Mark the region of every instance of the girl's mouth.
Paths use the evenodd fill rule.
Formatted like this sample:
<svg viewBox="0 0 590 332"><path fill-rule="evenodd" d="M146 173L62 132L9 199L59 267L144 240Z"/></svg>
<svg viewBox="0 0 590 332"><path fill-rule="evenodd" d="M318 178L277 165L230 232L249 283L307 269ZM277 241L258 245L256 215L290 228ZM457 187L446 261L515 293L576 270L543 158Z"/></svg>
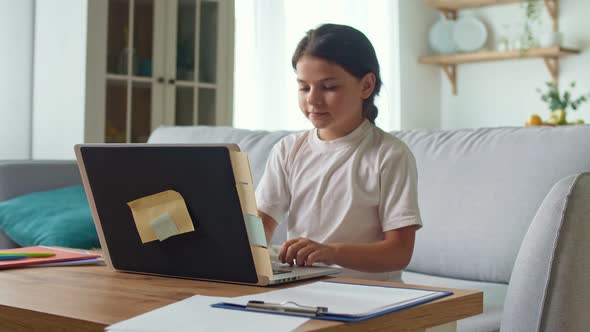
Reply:
<svg viewBox="0 0 590 332"><path fill-rule="evenodd" d="M330 113L326 112L310 112L309 115L309 117L314 118L321 118L328 115Z"/></svg>

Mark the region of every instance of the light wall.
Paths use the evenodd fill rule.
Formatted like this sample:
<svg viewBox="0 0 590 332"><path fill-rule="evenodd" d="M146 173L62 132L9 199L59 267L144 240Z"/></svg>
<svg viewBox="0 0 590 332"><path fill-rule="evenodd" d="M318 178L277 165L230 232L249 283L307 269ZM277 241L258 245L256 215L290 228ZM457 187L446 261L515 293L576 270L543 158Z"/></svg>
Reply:
<svg viewBox="0 0 590 332"><path fill-rule="evenodd" d="M418 63L417 57L430 53L426 39L430 25L436 20L438 14L424 5L423 1L398 1L399 39L399 89L397 97L399 114L399 126L395 129L434 128L440 127L440 111L441 95L440 84L441 80L438 70L430 66L426 66Z"/></svg>
<svg viewBox="0 0 590 332"><path fill-rule="evenodd" d="M0 1L0 43L2 51L2 60L0 62L0 159L27 159L31 157L31 142L30 138L31 118L32 74L33 45L34 5L33 0L22 0L18 1Z"/></svg>
<svg viewBox="0 0 590 332"><path fill-rule="evenodd" d="M34 86L32 151L34 159L74 159L73 145L84 141L84 127L86 55L86 36L87 2L78 0L54 0L50 1L37 1L36 5L35 26L35 48L34 65L35 69Z"/></svg>
<svg viewBox="0 0 590 332"><path fill-rule="evenodd" d="M552 79L542 59L538 58L462 65L458 66L458 96L453 96L446 75L440 71L441 91L441 127L446 128L460 128L506 126L522 126L531 114L537 113L546 119L550 112L535 90L538 87L544 87L544 82ZM585 50L580 55L562 58L560 63L561 71L559 82L562 87L572 81L577 81L578 86L573 90L575 95L590 91L590 21L587 16L590 11L590 1L570 0L560 0L559 30L563 33L565 47L571 46ZM482 20L488 28L489 33L488 46L493 47L495 41L505 30L504 26L521 26L523 21L523 8L521 4L513 4L459 12L463 15L474 15ZM569 112L569 119L581 118L590 123L590 103L586 103L578 112ZM550 30L551 22L543 6L543 13L540 31ZM422 35L426 41L427 35Z"/></svg>

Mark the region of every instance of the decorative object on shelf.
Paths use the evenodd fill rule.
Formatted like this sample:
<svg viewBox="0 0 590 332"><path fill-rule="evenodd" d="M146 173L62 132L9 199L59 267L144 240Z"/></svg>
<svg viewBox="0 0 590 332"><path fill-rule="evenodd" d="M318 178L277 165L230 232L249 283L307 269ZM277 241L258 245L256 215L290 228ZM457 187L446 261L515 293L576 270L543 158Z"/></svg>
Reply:
<svg viewBox="0 0 590 332"><path fill-rule="evenodd" d="M452 94L457 96L457 64L468 63L527 58L543 58L554 82L559 79L559 66L561 57L581 53L576 49L571 49L558 46L528 48L525 53L521 50L528 44L523 44L523 37L519 24L518 32L505 37L506 41L496 42L496 51L488 51L482 50L478 52L447 54L419 57L418 61L422 63L439 65L447 76L452 86ZM552 21L552 31L558 33L547 39L553 44L561 44L554 41L562 38L558 32L559 0L426 0L427 5L437 9L448 19L457 20L459 10L469 8L476 8L506 4L526 2L525 11L525 18L529 18L534 21L539 14L539 8L543 2ZM532 37L532 28L530 32Z"/></svg>
<svg viewBox="0 0 590 332"><path fill-rule="evenodd" d="M525 52L532 48L539 47L539 42L533 31L534 30L533 26L538 24L540 21L541 12L543 3L542 0L527 0L524 4L524 9L525 15L524 20L523 33L521 37L520 46L520 51Z"/></svg>
<svg viewBox="0 0 590 332"><path fill-rule="evenodd" d="M442 18L434 24L431 28L429 34L429 45L433 51L439 54L449 54L454 52L457 50L453 39L453 27L455 22L444 17L440 17Z"/></svg>
<svg viewBox="0 0 590 332"><path fill-rule="evenodd" d="M560 46L562 43L562 36L561 32L555 31L549 31L544 33L539 36L539 46L541 47L545 47Z"/></svg>
<svg viewBox="0 0 590 332"><path fill-rule="evenodd" d="M144 77L148 77L152 76L152 63L151 59L146 59L142 60L140 65L139 66L139 75Z"/></svg>
<svg viewBox="0 0 590 332"><path fill-rule="evenodd" d="M487 39L487 29L483 23L475 17L470 16L468 17L462 17L457 20L453 26L453 40L458 50L462 52L472 52L479 51L484 45Z"/></svg>
<svg viewBox="0 0 590 332"><path fill-rule="evenodd" d="M525 125L557 125L580 124L585 122L581 119L570 122L567 121L567 112L570 107L575 112L579 107L580 105L587 101L587 98L590 98L590 93L573 98L570 91L565 91L562 95L556 83L551 81L546 83L547 91L543 91L537 87L536 91L541 95L541 100L548 104L548 106L551 111L548 119L544 121L537 115L534 114ZM568 88L572 89L576 87L576 82L571 82Z"/></svg>
<svg viewBox="0 0 590 332"><path fill-rule="evenodd" d="M502 24L500 30L501 32L496 35L495 48L496 51L500 52L504 52L509 50L510 48L510 25L506 24Z"/></svg>
<svg viewBox="0 0 590 332"><path fill-rule="evenodd" d="M138 73L139 69L138 59L137 54L134 48L129 48L129 33L128 28L126 25L124 28L124 36L125 46L119 55L118 66L118 73L125 75L130 75L132 76ZM128 67L129 59L131 59L131 72L128 71Z"/></svg>

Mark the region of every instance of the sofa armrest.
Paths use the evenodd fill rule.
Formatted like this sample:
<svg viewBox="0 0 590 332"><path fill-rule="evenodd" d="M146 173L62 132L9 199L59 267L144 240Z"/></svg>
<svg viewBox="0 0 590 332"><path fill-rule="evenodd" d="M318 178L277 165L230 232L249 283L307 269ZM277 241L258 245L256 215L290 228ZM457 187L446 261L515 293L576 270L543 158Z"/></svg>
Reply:
<svg viewBox="0 0 590 332"><path fill-rule="evenodd" d="M81 184L81 179L76 161L46 161L26 160L24 161L0 161L0 201L2 201L18 196L38 191L44 191L72 185Z"/></svg>
<svg viewBox="0 0 590 332"><path fill-rule="evenodd" d="M512 272L505 303L501 326L501 331L586 331L590 325L590 316L586 311L590 306L590 254L590 179L590 173L583 173L565 178L556 183L547 195L537 212L523 240Z"/></svg>

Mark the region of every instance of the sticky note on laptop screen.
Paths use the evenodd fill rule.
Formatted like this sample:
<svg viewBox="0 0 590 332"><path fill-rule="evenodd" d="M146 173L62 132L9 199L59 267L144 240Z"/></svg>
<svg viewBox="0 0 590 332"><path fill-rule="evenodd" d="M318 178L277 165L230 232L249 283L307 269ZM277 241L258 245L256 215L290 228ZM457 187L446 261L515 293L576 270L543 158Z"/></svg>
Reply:
<svg viewBox="0 0 590 332"><path fill-rule="evenodd" d="M176 235L194 231L194 226L184 200L181 194L172 190L168 190L162 192L140 198L127 203L132 212L135 224L142 242L145 243L157 240L162 241Z"/></svg>
<svg viewBox="0 0 590 332"><path fill-rule="evenodd" d="M150 222L150 226L160 241L163 241L172 236L179 234L179 231L174 221L168 212L166 212Z"/></svg>
<svg viewBox="0 0 590 332"><path fill-rule="evenodd" d="M263 247L267 247L267 245L265 233L262 220L260 217L248 214L246 214L246 225L250 244Z"/></svg>

